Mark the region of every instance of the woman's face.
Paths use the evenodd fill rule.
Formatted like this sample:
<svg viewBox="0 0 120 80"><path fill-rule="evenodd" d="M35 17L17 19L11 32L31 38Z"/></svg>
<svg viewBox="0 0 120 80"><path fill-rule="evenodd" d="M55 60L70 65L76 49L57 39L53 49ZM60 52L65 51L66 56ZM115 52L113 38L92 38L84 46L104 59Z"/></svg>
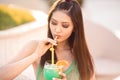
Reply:
<svg viewBox="0 0 120 80"><path fill-rule="evenodd" d="M52 16L50 22L50 29L53 37L55 38L57 35L57 41L58 43L61 42L67 41L71 34L73 30L73 24L71 18L63 11L55 11Z"/></svg>

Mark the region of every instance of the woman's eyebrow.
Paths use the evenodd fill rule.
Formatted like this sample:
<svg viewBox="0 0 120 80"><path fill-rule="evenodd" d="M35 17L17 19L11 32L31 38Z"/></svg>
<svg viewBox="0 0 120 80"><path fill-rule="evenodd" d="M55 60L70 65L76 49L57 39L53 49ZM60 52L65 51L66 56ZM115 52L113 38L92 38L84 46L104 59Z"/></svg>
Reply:
<svg viewBox="0 0 120 80"><path fill-rule="evenodd" d="M69 24L69 22L61 22L64 24Z"/></svg>
<svg viewBox="0 0 120 80"><path fill-rule="evenodd" d="M51 18L51 20L57 22L57 20L53 18ZM63 23L70 23L67 21L62 21L64 22L60 22Z"/></svg>
<svg viewBox="0 0 120 80"><path fill-rule="evenodd" d="M51 20L56 22L58 21L53 18L51 18Z"/></svg>

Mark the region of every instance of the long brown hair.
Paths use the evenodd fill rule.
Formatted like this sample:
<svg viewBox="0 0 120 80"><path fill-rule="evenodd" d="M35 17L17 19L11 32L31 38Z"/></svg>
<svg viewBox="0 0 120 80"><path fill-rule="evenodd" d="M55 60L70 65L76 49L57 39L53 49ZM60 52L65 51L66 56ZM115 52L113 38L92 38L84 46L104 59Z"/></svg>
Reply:
<svg viewBox="0 0 120 80"><path fill-rule="evenodd" d="M84 29L82 14L80 5L77 0L69 0L69 2L61 0L57 0L53 5L49 13L48 20L48 37L53 38L50 30L50 21L52 16L55 11L59 10L63 11L62 10L66 11L66 15L67 13L68 17L69 15L72 21L74 26L74 30L72 34L71 35L68 40L69 40L69 44L72 49L73 49L74 57L77 64L78 70L80 74L80 80L90 80L90 79L94 73L93 61L87 46L85 38ZM41 60L40 64L43 66L46 60L50 59L51 57L49 49L44 56L43 54L42 58L41 56ZM57 58L55 55L55 59L57 60Z"/></svg>

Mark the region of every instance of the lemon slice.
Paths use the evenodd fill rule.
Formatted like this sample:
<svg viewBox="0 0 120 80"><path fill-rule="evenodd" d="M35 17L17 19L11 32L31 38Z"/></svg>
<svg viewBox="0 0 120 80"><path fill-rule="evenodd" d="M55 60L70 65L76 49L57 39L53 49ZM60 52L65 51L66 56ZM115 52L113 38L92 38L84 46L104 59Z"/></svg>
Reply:
<svg viewBox="0 0 120 80"><path fill-rule="evenodd" d="M60 60L56 62L56 66L63 66L64 67L69 65L68 61L64 60Z"/></svg>

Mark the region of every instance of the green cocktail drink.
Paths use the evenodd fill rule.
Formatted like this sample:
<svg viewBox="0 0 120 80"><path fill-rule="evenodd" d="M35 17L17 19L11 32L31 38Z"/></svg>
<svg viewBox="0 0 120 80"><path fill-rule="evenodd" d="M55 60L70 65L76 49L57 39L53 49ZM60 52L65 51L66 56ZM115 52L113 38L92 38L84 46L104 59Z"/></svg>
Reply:
<svg viewBox="0 0 120 80"><path fill-rule="evenodd" d="M59 66L55 65L54 56L54 47L53 46L55 45L52 45L51 49L50 47L51 55L51 60L46 61L44 67L44 76L45 80L53 80L53 78L60 78L61 80L61 76L59 74L60 71L61 73L62 69L63 66ZM57 36L53 39L56 41L57 37Z"/></svg>
<svg viewBox="0 0 120 80"><path fill-rule="evenodd" d="M61 66L57 66L54 64L45 64L44 69L44 76L45 80L52 80L54 78L61 78L61 76L59 74L60 70L61 72L62 67Z"/></svg>

